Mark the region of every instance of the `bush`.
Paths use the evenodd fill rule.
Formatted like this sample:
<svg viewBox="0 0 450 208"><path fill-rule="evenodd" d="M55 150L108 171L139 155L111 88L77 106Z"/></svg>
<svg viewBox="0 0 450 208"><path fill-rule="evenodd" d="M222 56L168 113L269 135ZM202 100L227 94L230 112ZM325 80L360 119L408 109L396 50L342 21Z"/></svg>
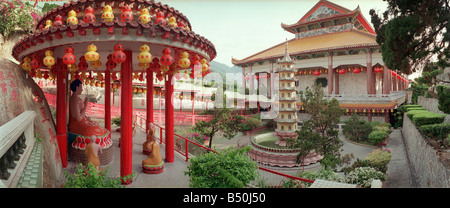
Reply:
<svg viewBox="0 0 450 208"><path fill-rule="evenodd" d="M412 118L413 121L416 126L420 126L430 124L436 124L444 122L445 116L444 114L439 114L431 112L426 112L424 113L419 113L415 114Z"/></svg>
<svg viewBox="0 0 450 208"><path fill-rule="evenodd" d="M375 145L379 144L377 143L382 143L385 139L388 134L386 131L380 131L376 130L372 132L371 132L368 137L369 142Z"/></svg>
<svg viewBox="0 0 450 208"><path fill-rule="evenodd" d="M427 110L425 108L421 107L411 107L406 109L408 110L406 111L419 110Z"/></svg>
<svg viewBox="0 0 450 208"><path fill-rule="evenodd" d="M439 124L435 124L425 125L420 126L420 129L424 135L432 139L439 140L443 140L447 138L450 132L450 123L443 123Z"/></svg>
<svg viewBox="0 0 450 208"><path fill-rule="evenodd" d="M7 1L0 1L0 32L5 38L11 35L14 31L18 30L22 30L27 33L31 33L34 30L35 26L40 19L41 13L37 10L31 4L27 2L23 3L22 1L18 0L11 0Z"/></svg>
<svg viewBox="0 0 450 208"><path fill-rule="evenodd" d="M356 184L359 185L364 188L370 188L372 181L376 179L383 181L387 180L386 179L386 175L382 172L375 169L371 167L360 167L355 169L348 174L346 178L346 183Z"/></svg>
<svg viewBox="0 0 450 208"><path fill-rule="evenodd" d="M240 127L240 131L248 131L253 129L259 126L261 121L257 118L249 117L251 118L247 118L243 123L241 123Z"/></svg>
<svg viewBox="0 0 450 208"><path fill-rule="evenodd" d="M79 163L76 169L74 174L72 175L66 172L64 172L67 182L62 186L65 188L117 188L122 187L120 178L113 179L108 177L109 169L105 171L97 171L95 167L92 163L88 163L87 167L83 168L82 164ZM133 177L133 173L130 177Z"/></svg>
<svg viewBox="0 0 450 208"><path fill-rule="evenodd" d="M437 85L436 88L437 93L438 97L438 102L439 104L438 109L447 114L450 114L450 88L449 86Z"/></svg>
<svg viewBox="0 0 450 208"><path fill-rule="evenodd" d="M368 136L372 131L373 129L371 124L362 120L360 120L358 116L355 113L350 119L345 121L345 125L342 126L344 136L353 141L358 141L356 142L362 141L366 141L368 140Z"/></svg>
<svg viewBox="0 0 450 208"><path fill-rule="evenodd" d="M430 111L425 110L413 110L411 111L407 111L407 115L412 121L412 119L415 114L426 113Z"/></svg>
<svg viewBox="0 0 450 208"><path fill-rule="evenodd" d="M113 118L111 119L111 123L119 127L121 126L121 117L119 116L120 117Z"/></svg>
<svg viewBox="0 0 450 208"><path fill-rule="evenodd" d="M368 165L384 173L386 173L387 169L387 165L391 159L392 157L391 151L387 149L377 149L368 154L367 158L366 156L366 161Z"/></svg>
<svg viewBox="0 0 450 208"><path fill-rule="evenodd" d="M248 183L256 178L258 168L255 161L253 161L250 157L245 154L251 150L251 145L240 149L235 149L231 147L220 151L218 153L210 152L190 159L190 165L186 168L189 170L183 173L189 176L190 187L195 188L244 188Z"/></svg>

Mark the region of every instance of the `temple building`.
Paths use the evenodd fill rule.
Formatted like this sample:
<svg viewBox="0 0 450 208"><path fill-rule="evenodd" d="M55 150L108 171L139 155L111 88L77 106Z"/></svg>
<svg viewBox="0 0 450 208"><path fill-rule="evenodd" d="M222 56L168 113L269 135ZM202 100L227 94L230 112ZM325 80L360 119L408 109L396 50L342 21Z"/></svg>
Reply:
<svg viewBox="0 0 450 208"><path fill-rule="evenodd" d="M295 36L286 42L289 46L288 54L292 59L295 88L297 92L302 91L315 83L321 83L327 98L338 98L341 107L345 113L343 119L355 113L359 114L367 120L372 121L389 122L396 108L405 101L406 94L404 90L408 87L407 77L387 68L383 62L380 47L376 41L376 33L370 24L362 14L359 6L353 11L326 0L321 0L297 22L292 24L281 23L281 27ZM285 42L281 43L239 60L235 58L231 59L233 64L242 68L243 76L247 78L243 82L244 88L248 87L250 92L254 92L254 80L264 74L277 73L278 61L284 58L286 49ZM296 104L299 120L306 119L306 114L297 96ZM280 101L281 105L282 94L285 88L279 85ZM264 76L269 78L267 83L271 85L274 76ZM284 83L281 72L279 78L280 85ZM271 97L272 90L268 90L267 96Z"/></svg>

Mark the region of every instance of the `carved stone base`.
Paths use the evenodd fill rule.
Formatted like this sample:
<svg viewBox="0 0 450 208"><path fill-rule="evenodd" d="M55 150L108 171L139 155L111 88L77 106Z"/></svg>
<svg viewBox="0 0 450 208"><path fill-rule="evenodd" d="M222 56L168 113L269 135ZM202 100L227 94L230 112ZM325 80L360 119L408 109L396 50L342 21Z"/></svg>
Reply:
<svg viewBox="0 0 450 208"><path fill-rule="evenodd" d="M143 170L144 173L149 174L158 174L163 172L164 166L164 162L160 162L162 163L160 165L148 166L142 166Z"/></svg>
<svg viewBox="0 0 450 208"><path fill-rule="evenodd" d="M70 144L68 151L68 155L70 160L77 163L81 162L82 164L86 166L87 164L87 158L85 157L84 150L77 149L73 148ZM111 146L107 148L102 150L102 154L100 154L98 155L100 162L101 165L105 165L109 164L112 160L113 152L113 147Z"/></svg>

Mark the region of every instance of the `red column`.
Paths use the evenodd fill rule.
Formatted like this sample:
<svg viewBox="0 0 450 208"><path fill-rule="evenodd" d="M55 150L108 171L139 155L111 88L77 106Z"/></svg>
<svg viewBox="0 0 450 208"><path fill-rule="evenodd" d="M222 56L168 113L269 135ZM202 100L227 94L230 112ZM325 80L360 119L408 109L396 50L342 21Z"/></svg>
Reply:
<svg viewBox="0 0 450 208"><path fill-rule="evenodd" d="M67 109L66 98L67 72L66 67L62 67L63 63L61 58L58 58L56 66L57 68L57 107L56 111L57 122L56 131L59 149L63 168L67 168L67 147L68 149L67 134L66 115Z"/></svg>
<svg viewBox="0 0 450 208"><path fill-rule="evenodd" d="M149 127L149 123L154 123L153 117L154 113L153 104L153 73L151 69L149 68L147 68L146 76L147 88L146 101L147 101L146 105L147 110L146 117L146 130L148 133Z"/></svg>
<svg viewBox="0 0 450 208"><path fill-rule="evenodd" d="M328 82L328 95L331 95L333 92L333 53L330 53L328 57L328 72L327 76Z"/></svg>
<svg viewBox="0 0 450 208"><path fill-rule="evenodd" d="M121 88L122 92L121 97L121 142L120 146L121 150L120 154L121 168L121 176L122 178L129 175L132 173L132 118L132 52L128 50L123 51L125 52L127 58L121 65L121 75L122 81ZM125 181L122 179L122 184L129 184L133 181L129 180Z"/></svg>
<svg viewBox="0 0 450 208"><path fill-rule="evenodd" d="M168 163L173 163L174 161L174 119L173 121L174 110L172 101L173 87L172 83L171 83L173 75L169 74L166 78L165 83L165 89L166 87L165 94L165 128L166 140L165 161Z"/></svg>
<svg viewBox="0 0 450 208"><path fill-rule="evenodd" d="M105 76L105 128L111 132L111 82L110 70L108 69L106 69ZM111 133L109 135L110 139L111 137Z"/></svg>
<svg viewBox="0 0 450 208"><path fill-rule="evenodd" d="M392 77L393 87L393 91L397 91L397 79L396 75L393 75Z"/></svg>
<svg viewBox="0 0 450 208"><path fill-rule="evenodd" d="M367 94L369 95L376 94L374 84L374 73L372 67L372 51L370 50L366 53L367 71Z"/></svg>
<svg viewBox="0 0 450 208"><path fill-rule="evenodd" d="M384 66L383 75L383 94L385 95L389 95L390 93L390 82L389 78L390 76L388 68L387 68L385 64Z"/></svg>

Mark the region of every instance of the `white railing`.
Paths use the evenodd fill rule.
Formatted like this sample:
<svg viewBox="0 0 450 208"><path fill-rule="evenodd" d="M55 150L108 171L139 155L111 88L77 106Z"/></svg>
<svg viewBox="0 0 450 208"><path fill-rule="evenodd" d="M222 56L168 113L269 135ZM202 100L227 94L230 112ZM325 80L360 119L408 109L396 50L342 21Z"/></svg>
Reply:
<svg viewBox="0 0 450 208"><path fill-rule="evenodd" d="M21 114L4 125L0 126L0 187L16 187L18 182L27 162L33 148L35 142L34 133L34 120L37 115L34 111L26 111Z"/></svg>

